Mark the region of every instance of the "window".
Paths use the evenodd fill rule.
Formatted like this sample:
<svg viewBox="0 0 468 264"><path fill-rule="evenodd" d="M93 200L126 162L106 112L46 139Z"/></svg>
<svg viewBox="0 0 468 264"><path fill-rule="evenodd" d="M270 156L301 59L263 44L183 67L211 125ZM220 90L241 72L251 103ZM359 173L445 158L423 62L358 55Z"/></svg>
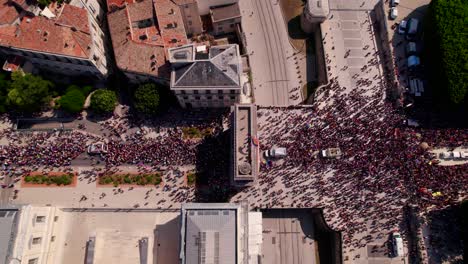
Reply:
<svg viewBox="0 0 468 264"><path fill-rule="evenodd" d="M200 100L200 96L195 96L196 101L197 100Z"/></svg>
<svg viewBox="0 0 468 264"><path fill-rule="evenodd" d="M221 31L223 30L223 27L218 27L218 30Z"/></svg>
<svg viewBox="0 0 468 264"><path fill-rule="evenodd" d="M28 264L38 264L38 258L32 258L34 259L29 259L28 262Z"/></svg>
<svg viewBox="0 0 468 264"><path fill-rule="evenodd" d="M235 100L235 96L230 96L231 101L232 100Z"/></svg>
<svg viewBox="0 0 468 264"><path fill-rule="evenodd" d="M45 221L45 216L36 216L35 222L38 223L44 223Z"/></svg>
<svg viewBox="0 0 468 264"><path fill-rule="evenodd" d="M34 239L33 237L32 244L35 245L40 244L42 240L42 238L40 237L35 237Z"/></svg>
<svg viewBox="0 0 468 264"><path fill-rule="evenodd" d="M184 90L179 91L182 93L180 94L186 94L186 91Z"/></svg>
<svg viewBox="0 0 468 264"><path fill-rule="evenodd" d="M54 236L51 237L51 242L54 242L56 237Z"/></svg>
<svg viewBox="0 0 468 264"><path fill-rule="evenodd" d="M237 92L234 90L230 90L230 94L235 94Z"/></svg>
<svg viewBox="0 0 468 264"><path fill-rule="evenodd" d="M56 216L54 218L54 222L57 222L59 218L60 217Z"/></svg>
<svg viewBox="0 0 468 264"><path fill-rule="evenodd" d="M223 96L219 96L217 97L221 100L223 100L224 97Z"/></svg>
<svg viewBox="0 0 468 264"><path fill-rule="evenodd" d="M230 28L234 28L235 26L236 25L232 24L231 23Z"/></svg>
<svg viewBox="0 0 468 264"><path fill-rule="evenodd" d="M185 100L188 100L188 96L183 96L184 101Z"/></svg>
<svg viewBox="0 0 468 264"><path fill-rule="evenodd" d="M192 25L192 21L190 19L188 22L189 27L190 26Z"/></svg>
<svg viewBox="0 0 468 264"><path fill-rule="evenodd" d="M206 94L211 94L211 92L212 91L208 90L207 89Z"/></svg>
<svg viewBox="0 0 468 264"><path fill-rule="evenodd" d="M210 100L212 99L212 96L207 96L207 99Z"/></svg>
<svg viewBox="0 0 468 264"><path fill-rule="evenodd" d="M199 93L198 90L193 90L194 94L198 94Z"/></svg>

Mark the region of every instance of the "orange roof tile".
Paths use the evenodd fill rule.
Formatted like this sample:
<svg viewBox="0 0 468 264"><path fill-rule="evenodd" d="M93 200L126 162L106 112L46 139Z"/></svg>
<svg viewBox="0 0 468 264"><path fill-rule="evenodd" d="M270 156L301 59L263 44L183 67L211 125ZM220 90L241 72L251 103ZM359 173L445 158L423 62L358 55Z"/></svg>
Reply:
<svg viewBox="0 0 468 264"><path fill-rule="evenodd" d="M182 16L180 11L179 6L170 0L153 0L157 18L158 22L164 42L164 45L166 49L183 45L188 44L187 36L185 30Z"/></svg>
<svg viewBox="0 0 468 264"><path fill-rule="evenodd" d="M30 17L24 17L19 24L7 27L0 27L0 45L45 52L69 56L85 58L89 58L89 47L91 44L91 37L89 33L89 29L86 25L88 20L87 12L80 10L81 8L74 7L70 8L68 5L64 5L63 13L55 19L48 19L42 16ZM74 27L79 30L72 29Z"/></svg>
<svg viewBox="0 0 468 264"><path fill-rule="evenodd" d="M128 4L125 9L117 10L108 14L108 19L110 32L117 64L120 69L127 71L150 75L169 79L170 68L167 62L167 48L184 45L188 43L182 18L180 14L179 7L170 0L144 0L141 2ZM157 22L153 25L145 28L133 27L132 22L153 18L153 6L155 10ZM113 4L115 0L109 0ZM148 9L148 3L150 3L150 7ZM168 24L174 25L169 27Z"/></svg>
<svg viewBox="0 0 468 264"><path fill-rule="evenodd" d="M168 78L169 74L169 68L166 62L164 48L162 45L157 45L162 42L151 43L151 38L146 41L141 41L135 33L133 33L133 39L129 24L129 19L126 8L109 14L108 15L108 21L116 62L118 67L123 70L137 73L150 75L164 78ZM154 26L148 29L151 30L157 30Z"/></svg>
<svg viewBox="0 0 468 264"><path fill-rule="evenodd" d="M10 24L16 20L19 16L19 14L15 7L14 6L10 4L8 0L0 0L0 25Z"/></svg>
<svg viewBox="0 0 468 264"><path fill-rule="evenodd" d="M72 28L73 27L76 29L89 34L90 32L87 14L87 12L84 8L80 8L75 6L68 5L64 5L62 10L61 11L57 20L56 23L60 25L65 26Z"/></svg>

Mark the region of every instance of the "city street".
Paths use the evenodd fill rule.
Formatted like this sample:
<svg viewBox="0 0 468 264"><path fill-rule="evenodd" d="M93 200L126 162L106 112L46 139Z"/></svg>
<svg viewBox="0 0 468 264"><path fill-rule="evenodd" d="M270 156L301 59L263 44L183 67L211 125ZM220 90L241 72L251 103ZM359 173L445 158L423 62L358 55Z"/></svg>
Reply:
<svg viewBox="0 0 468 264"><path fill-rule="evenodd" d="M261 106L282 106L297 105L304 100L299 90L292 90L297 87L301 86L297 63L299 55L296 55L294 50L289 41L286 25L279 4L277 0L241 0L239 3L242 14L242 25L246 39L247 45L247 52L249 56L252 71L254 91L255 103Z"/></svg>

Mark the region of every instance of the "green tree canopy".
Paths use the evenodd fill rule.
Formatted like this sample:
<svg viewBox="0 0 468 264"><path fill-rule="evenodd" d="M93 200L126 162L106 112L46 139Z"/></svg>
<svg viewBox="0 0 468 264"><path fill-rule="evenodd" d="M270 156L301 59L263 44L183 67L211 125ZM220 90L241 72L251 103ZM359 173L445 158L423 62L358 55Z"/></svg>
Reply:
<svg viewBox="0 0 468 264"><path fill-rule="evenodd" d="M90 108L94 111L99 114L109 113L113 111L116 105L117 101L117 97L115 92L110 90L98 90L92 94L90 104Z"/></svg>
<svg viewBox="0 0 468 264"><path fill-rule="evenodd" d="M20 111L27 112L34 112L40 110L41 107L50 102L51 98L48 90L54 87L52 82L42 79L42 77L29 74L24 74L20 71L15 71L11 76L12 81L11 82L9 91L7 95L7 103L14 108Z"/></svg>
<svg viewBox="0 0 468 264"><path fill-rule="evenodd" d="M83 107L86 97L78 86L73 85L69 87L68 86L66 93L56 102L59 104L60 108L70 113L78 113L82 111Z"/></svg>
<svg viewBox="0 0 468 264"><path fill-rule="evenodd" d="M468 18L468 1L464 0L433 0L430 5L429 16L430 21L427 26L426 39L427 44L431 45L433 35L436 46L430 55L438 59L432 63L434 67L441 67L434 71L438 76L434 76L436 84L434 82L435 89L441 89L444 94L448 95L449 100L456 104L461 104L466 98L468 94L468 28L467 24Z"/></svg>
<svg viewBox="0 0 468 264"><path fill-rule="evenodd" d="M134 102L136 110L141 113L146 114L156 114L158 110L160 101L160 95L159 97L158 87L153 83L148 83L139 86L136 90L134 96Z"/></svg>

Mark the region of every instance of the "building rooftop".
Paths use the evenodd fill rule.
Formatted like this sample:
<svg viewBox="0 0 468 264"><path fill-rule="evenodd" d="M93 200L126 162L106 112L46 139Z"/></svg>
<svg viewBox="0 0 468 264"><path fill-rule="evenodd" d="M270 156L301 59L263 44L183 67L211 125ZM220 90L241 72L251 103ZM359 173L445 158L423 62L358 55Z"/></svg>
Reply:
<svg viewBox="0 0 468 264"><path fill-rule="evenodd" d="M90 54L91 37L89 27L87 11L83 8L63 4L59 10L56 17L49 19L41 16L27 17L23 17L18 25L16 24L0 27L0 45L51 53L75 57L88 58Z"/></svg>
<svg viewBox="0 0 468 264"><path fill-rule="evenodd" d="M309 12L312 16L319 17L327 17L330 11L329 6L329 0L308 0L307 3L306 7L307 7Z"/></svg>
<svg viewBox="0 0 468 264"><path fill-rule="evenodd" d="M25 61L24 58L23 58L19 56L8 56L3 66L3 70L6 71L12 72L18 70Z"/></svg>
<svg viewBox="0 0 468 264"><path fill-rule="evenodd" d="M236 3L219 7L217 7L210 9L213 22L216 22L231 19L240 17L241 15L238 3L236 1Z"/></svg>
<svg viewBox="0 0 468 264"><path fill-rule="evenodd" d="M135 2L128 0L121 3L112 0L108 2L108 6L118 7L123 5L123 9L118 9L108 14L108 22L117 66L122 70L165 78L169 77L170 70L169 66L166 62L166 51L168 48L175 47L187 44L188 42L180 13L177 6L171 0L146 0Z"/></svg>
<svg viewBox="0 0 468 264"><path fill-rule="evenodd" d="M177 89L180 88L194 88L198 87L211 88L239 88L240 85L241 63L238 46L235 44L211 47L208 51L204 50L197 52L193 55L194 49L191 43L192 49L169 49L169 56L174 62L178 62L174 67L171 79L171 88ZM186 59L182 57L181 52L186 54ZM180 59L175 58L179 56Z"/></svg>
<svg viewBox="0 0 468 264"><path fill-rule="evenodd" d="M19 16L20 15L18 11L14 6L9 0L0 0L0 25L10 24L14 22Z"/></svg>
<svg viewBox="0 0 468 264"><path fill-rule="evenodd" d="M257 133L256 106L252 104L245 105L241 104L234 105L233 118L233 147L234 151L233 156L233 180L234 185L241 186L247 185L256 180L258 169L258 146Z"/></svg>
<svg viewBox="0 0 468 264"><path fill-rule="evenodd" d="M185 264L195 263L208 264L232 264L237 263L237 227L237 221L239 206L230 204L187 204L182 206L182 231L183 242L182 263Z"/></svg>
<svg viewBox="0 0 468 264"><path fill-rule="evenodd" d="M184 26L183 18L182 18L179 6L170 0L153 0L156 15L165 47L166 49L180 46L188 44L187 35Z"/></svg>

